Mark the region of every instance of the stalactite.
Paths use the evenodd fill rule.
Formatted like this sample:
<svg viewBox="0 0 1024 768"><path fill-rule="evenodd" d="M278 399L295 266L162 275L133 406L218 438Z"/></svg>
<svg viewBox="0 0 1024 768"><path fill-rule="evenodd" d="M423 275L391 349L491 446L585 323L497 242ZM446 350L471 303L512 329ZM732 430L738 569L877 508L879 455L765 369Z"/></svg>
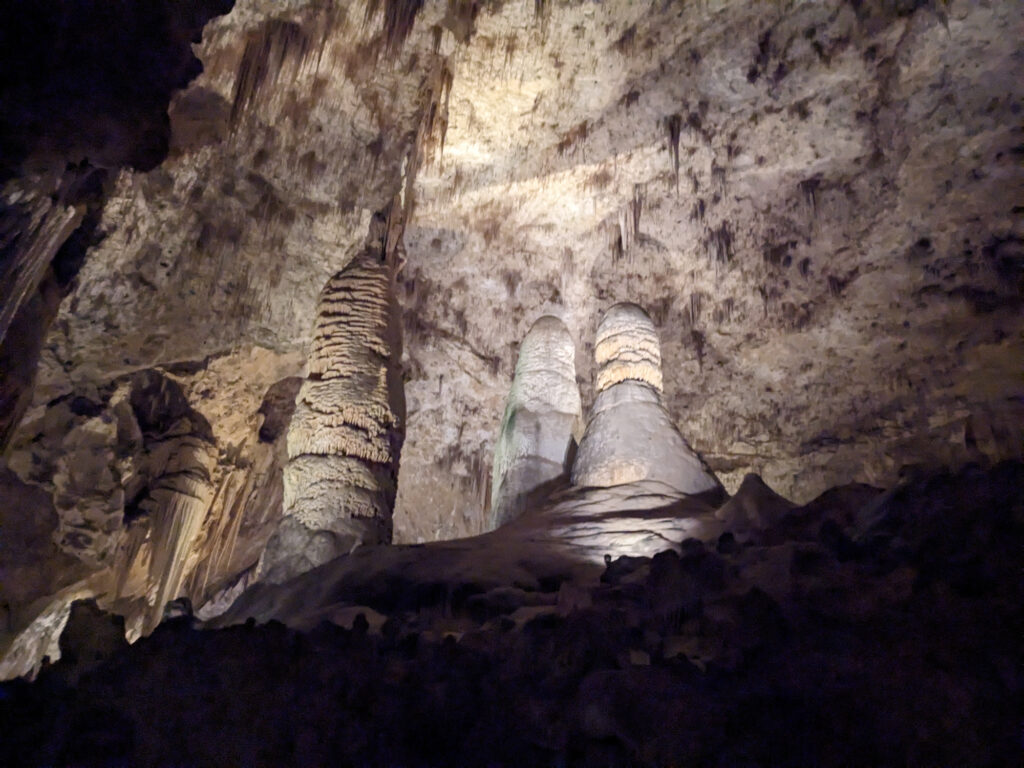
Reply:
<svg viewBox="0 0 1024 768"><path fill-rule="evenodd" d="M696 291L690 294L690 316L692 324L696 325L698 323L701 313L704 295L700 291Z"/></svg>
<svg viewBox="0 0 1024 768"><path fill-rule="evenodd" d="M634 240L639 240L640 234L640 223L642 211L646 198L646 184L638 183L633 186L633 198L630 204L630 208L632 228L632 236Z"/></svg>
<svg viewBox="0 0 1024 768"><path fill-rule="evenodd" d="M12 232L5 232L0 221L0 253L6 257L0 263L0 295L5 298L0 307L0 342L4 338L18 310L37 289L45 271L59 248L80 224L85 212L84 208L75 208L52 204L48 197L35 204L30 216L30 220L24 230L16 229Z"/></svg>
<svg viewBox="0 0 1024 768"><path fill-rule="evenodd" d="M151 485L148 498L140 504L140 509L151 518L150 531L151 555L149 574L150 582L155 585L155 599L145 629L152 629L161 620L165 604L178 596L193 548L214 495L211 472L216 462L216 453L211 444L196 437L172 438L178 442L170 456L164 473Z"/></svg>
<svg viewBox="0 0 1024 768"><path fill-rule="evenodd" d="M731 227L728 221L723 221L718 226L708 230L705 240L705 245L712 265L727 264L732 260L734 254L733 245L733 235Z"/></svg>
<svg viewBox="0 0 1024 768"><path fill-rule="evenodd" d="M679 152L679 146L681 133L683 122L680 114L676 113L665 118L665 126L668 142L668 148L672 158L675 189L678 194L679 170L680 165Z"/></svg>
<svg viewBox="0 0 1024 768"><path fill-rule="evenodd" d="M453 74L446 62L440 62L431 76L427 78L425 89L425 107L417 140L420 158L426 163L441 162L448 128L450 95L453 83Z"/></svg>
<svg viewBox="0 0 1024 768"><path fill-rule="evenodd" d="M817 212L817 193L822 180L818 177L813 177L808 179L802 180L799 184L799 188L810 215L812 218Z"/></svg>
<svg viewBox="0 0 1024 768"><path fill-rule="evenodd" d="M397 54L413 29L417 15L423 6L425 0L368 0L365 12L364 23L368 26L378 14L382 13L383 35L386 55L391 56Z"/></svg>
<svg viewBox="0 0 1024 768"><path fill-rule="evenodd" d="M242 55L235 81L230 120L232 126L237 125L244 113L256 102L265 86L274 84L287 66L298 68L312 49L310 38L300 24L279 19L271 19L249 36Z"/></svg>

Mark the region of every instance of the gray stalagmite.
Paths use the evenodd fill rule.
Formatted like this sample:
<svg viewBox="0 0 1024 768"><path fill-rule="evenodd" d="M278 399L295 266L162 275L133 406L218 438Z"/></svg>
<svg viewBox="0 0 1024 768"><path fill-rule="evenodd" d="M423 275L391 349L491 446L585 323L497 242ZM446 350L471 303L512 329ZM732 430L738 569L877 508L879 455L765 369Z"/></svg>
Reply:
<svg viewBox="0 0 1024 768"><path fill-rule="evenodd" d="M301 386L287 435L288 463L284 470L284 519L268 543L260 564L260 579L278 583L365 544L390 543L399 458L404 435L404 400L399 362L401 357L399 321L392 284L393 271L386 258L384 221L377 218L365 248L348 265L328 281L321 295L307 377Z"/></svg>
<svg viewBox="0 0 1024 768"><path fill-rule="evenodd" d="M528 504L531 492L566 473L582 418L580 394L576 380L574 342L565 324L558 318L549 315L539 318L532 326L521 344L514 377L495 448L491 501L491 527L497 527L520 515Z"/></svg>
<svg viewBox="0 0 1024 768"><path fill-rule="evenodd" d="M722 486L680 434L662 403L662 374L660 344L653 323L642 308L634 304L622 303L611 307L602 319L597 332L595 355L597 366L597 397L572 470L573 486L611 487L644 480L661 482L680 493L694 494L720 490Z"/></svg>

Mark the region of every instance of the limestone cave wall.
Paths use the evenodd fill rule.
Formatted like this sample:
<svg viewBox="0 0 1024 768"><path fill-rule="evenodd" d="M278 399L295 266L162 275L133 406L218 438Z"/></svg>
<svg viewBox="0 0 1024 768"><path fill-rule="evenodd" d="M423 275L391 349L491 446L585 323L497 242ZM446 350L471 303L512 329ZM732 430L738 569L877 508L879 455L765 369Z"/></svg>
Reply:
<svg viewBox="0 0 1024 768"><path fill-rule="evenodd" d="M375 212L400 207L406 231L396 250L404 329L403 376L408 407L394 521L396 542L428 541L477 533L487 524L491 462L520 340L542 314L561 318L574 340L584 414L595 392L594 342L600 314L618 301L637 302L649 312L661 340L664 404L680 431L732 492L749 471L799 503L846 481L886 485L915 468L1022 457L1024 406L1022 91L1021 3L1000 1L629 2L247 0L111 6L116 21L55 0L1 28L4 70L17 74L0 90L0 441L3 445L0 623L4 646L29 641L20 670L38 661L70 599L91 595L123 609L142 630L171 596L222 603L242 587L282 512L285 436L308 355L320 289L358 250ZM152 563L171 538L173 574ZM141 413L163 413L149 430Z"/></svg>

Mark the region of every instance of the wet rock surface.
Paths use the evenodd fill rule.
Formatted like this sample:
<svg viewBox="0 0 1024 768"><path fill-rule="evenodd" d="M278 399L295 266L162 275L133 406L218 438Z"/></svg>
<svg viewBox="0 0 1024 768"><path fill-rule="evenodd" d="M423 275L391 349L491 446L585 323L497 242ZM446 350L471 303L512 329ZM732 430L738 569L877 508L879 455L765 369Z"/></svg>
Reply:
<svg viewBox="0 0 1024 768"><path fill-rule="evenodd" d="M335 618L300 630L275 621L202 630L185 611L131 647L119 650L99 631L92 649L80 627L105 625L90 611L74 610L66 642L76 660L44 669L35 683L16 681L0 686L0 759L23 765L187 764L192 765L796 765L1003 766L1019 759L1020 647L1024 594L1019 576L1024 535L1024 465L1007 462L992 469L924 475L885 493L863 487L840 488L803 507L773 505L773 515L745 516L746 532L679 542L652 557L619 557L592 572L556 577L524 562L520 576L502 584L438 569L433 584L400 567L359 595L297 588L336 564L274 589L293 589L292 604L333 606ZM442 544L391 549L427 560ZM746 510L769 498L763 489L753 488Z"/></svg>

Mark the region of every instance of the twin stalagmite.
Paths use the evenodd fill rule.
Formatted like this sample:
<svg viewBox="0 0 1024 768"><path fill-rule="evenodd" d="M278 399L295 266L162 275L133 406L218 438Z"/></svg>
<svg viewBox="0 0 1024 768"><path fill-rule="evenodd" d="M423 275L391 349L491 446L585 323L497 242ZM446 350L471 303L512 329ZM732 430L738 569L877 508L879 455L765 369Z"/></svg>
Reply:
<svg viewBox="0 0 1024 768"><path fill-rule="evenodd" d="M524 339L495 452L491 517L498 526L523 513L536 493L567 471L574 487L610 487L642 481L656 481L681 494L694 495L722 491L721 485L676 428L662 402L663 379L660 343L653 323L641 306L620 302L607 311L598 327L595 348L597 395L586 430L577 447L574 440L576 419L580 418L580 400L575 373L573 340L563 322L547 315L536 322Z"/></svg>

